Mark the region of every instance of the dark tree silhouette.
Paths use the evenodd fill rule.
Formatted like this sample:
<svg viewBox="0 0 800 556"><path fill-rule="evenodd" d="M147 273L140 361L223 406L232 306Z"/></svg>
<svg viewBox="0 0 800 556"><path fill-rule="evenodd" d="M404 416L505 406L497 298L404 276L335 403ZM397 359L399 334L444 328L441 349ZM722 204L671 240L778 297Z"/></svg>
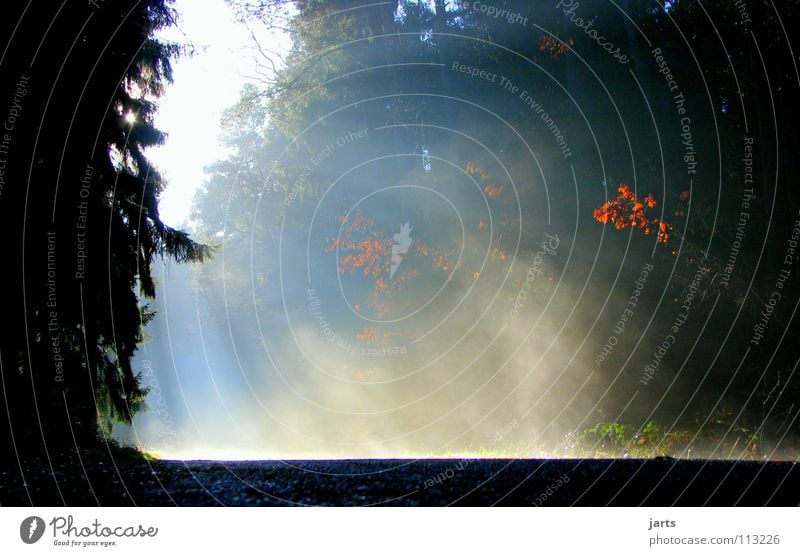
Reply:
<svg viewBox="0 0 800 556"><path fill-rule="evenodd" d="M153 31L174 22L168 0L125 1L67 4L63 8L45 1L26 11L23 5L10 6L3 25L20 24L9 43L1 64L3 116L14 113L13 129L8 133L4 155L4 184L0 208L7 235L4 252L10 270L3 274L5 332L0 339L4 408L2 420L11 451L36 454L72 446L89 447L98 440L98 425L129 421L142 406L146 394L131 363L145 324L154 314L144 304L156 291L152 270L159 257L170 257L180 262L204 260L212 250L160 221L157 201L166 183L144 154L145 148L162 143L164 137L153 125L156 101L171 78L170 59L182 53L180 47L153 40Z"/></svg>

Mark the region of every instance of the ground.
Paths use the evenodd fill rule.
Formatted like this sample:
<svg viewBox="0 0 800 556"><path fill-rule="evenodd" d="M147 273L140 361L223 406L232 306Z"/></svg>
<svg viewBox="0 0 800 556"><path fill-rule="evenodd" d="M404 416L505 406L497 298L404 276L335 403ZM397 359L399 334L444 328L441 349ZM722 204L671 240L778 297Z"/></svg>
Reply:
<svg viewBox="0 0 800 556"><path fill-rule="evenodd" d="M0 468L0 505L75 506L111 505L168 506L334 505L339 506L378 505L441 506L447 505L558 506L663 506L800 505L800 465L792 462L712 461L667 459L570 460L498 459L267 461L197 461L189 462L120 458L77 462L66 457L51 470L45 461L23 462L25 480L21 482L18 462L5 462Z"/></svg>

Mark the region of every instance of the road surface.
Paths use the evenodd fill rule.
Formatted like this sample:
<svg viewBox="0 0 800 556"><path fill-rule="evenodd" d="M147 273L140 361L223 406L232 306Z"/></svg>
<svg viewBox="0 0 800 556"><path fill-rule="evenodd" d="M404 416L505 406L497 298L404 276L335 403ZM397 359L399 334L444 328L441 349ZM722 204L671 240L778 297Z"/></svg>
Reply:
<svg viewBox="0 0 800 556"><path fill-rule="evenodd" d="M502 459L254 461L141 461L131 460L85 461L48 465L41 461L24 463L24 482L20 478L19 464L13 460L0 466L0 501L1 505L73 506L112 505L169 506L333 505L338 506L384 505L433 506L457 505L480 506L633 506L766 505L795 506L800 504L800 465L792 462L715 461L667 459L569 460Z"/></svg>

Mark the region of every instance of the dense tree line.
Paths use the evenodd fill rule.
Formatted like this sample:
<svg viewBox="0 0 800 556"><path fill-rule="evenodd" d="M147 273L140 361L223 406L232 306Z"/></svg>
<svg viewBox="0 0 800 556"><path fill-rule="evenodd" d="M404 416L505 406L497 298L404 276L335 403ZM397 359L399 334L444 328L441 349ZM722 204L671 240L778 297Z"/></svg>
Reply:
<svg viewBox="0 0 800 556"><path fill-rule="evenodd" d="M751 341L781 274L800 200L795 187L797 138L788 122L797 122L797 61L789 54L799 2L784 2L778 13L769 1L750 2L746 19L735 2L639 1L553 4L515 0L492 2L493 13L466 2L332 0L230 2L245 21L284 28L293 35L293 51L280 65L263 49L263 81L248 85L224 121L231 157L215 162L195 206L201 244L160 221L157 202L165 181L142 153L164 139L152 123L157 99L171 78L170 61L181 49L153 40L153 31L174 21L167 0L11 5L2 23L0 145L0 216L6 228L5 329L0 339L5 444L19 453L92 445L112 422L129 422L147 396L131 363L151 314L146 301L157 292L151 269L160 256L199 262L211 254L206 244L221 242L228 267L226 297L217 294L224 270L219 264L200 267L197 282L211 304L250 315L276 303L275 237L303 229L303 221L283 217L300 207L313 207L342 171L363 160L399 153L382 161L382 174L437 188L448 173L442 160L456 160L467 173L502 179L484 189L510 231L497 237L491 251L533 257L544 220L565 239L577 229L581 239L572 261L602 284L619 278L617 265L593 266L603 227L592 219L592 210L614 196L621 182L655 195L675 232L666 246L606 230L604 258L652 259L661 273L639 309L655 314L640 348L629 333L619 346L637 350L627 367L633 377L601 402L602 410L615 415L626 403L652 350L674 326L691 289L694 302L679 341L690 372L679 372L681 358L661 368L658 380L688 394L660 403L661 391L650 390L630 412L645 419L655 406L667 421L734 407L751 423L769 417L780 434L796 409L794 296L788 294L771 313L762 342ZM305 167L331 144L362 128L381 135L327 160L324 171L303 174ZM585 361L590 363L607 338L605 327L591 336ZM256 339L255 327L240 319L232 328L243 343ZM618 368L608 365L596 373L598 390L614 382ZM745 192L745 152L753 152L752 193ZM591 316L601 309L603 299L588 299L580 310ZM692 120L688 132L678 112L675 91ZM453 140L449 130L480 139L481 144ZM634 282L639 262L626 269L621 284ZM604 308L601 322L617 320L617 308ZM502 293L512 303L522 278ZM796 286L796 256L790 255L790 283ZM743 203L747 203L746 234L739 231ZM537 169L524 145L533 145L541 167ZM524 184L510 200L511 180ZM494 273L506 271L500 254Z"/></svg>
<svg viewBox="0 0 800 556"><path fill-rule="evenodd" d="M275 303L276 270L251 254L273 252L282 216L301 202L315 203L350 160L330 162L334 169L301 179L303 164L341 134L358 127L385 128L379 140L360 146L359 161L390 152L416 153L423 163L396 158L382 162L387 176L403 176L435 187L437 177L425 169L425 156L472 162L499 172L494 160L435 130L447 128L477 137L518 177L536 173L519 139L531 142L555 179L546 196L565 237L578 224L582 239L599 237L603 227L592 228L592 210L616 195L622 182L657 196L659 215L672 226L666 246L612 231L605 248L613 257L652 258L663 274L649 286L661 294L644 296L639 311L656 311L642 344L625 367L632 377L601 402L608 415L624 408L654 350L674 326L691 291L692 313L682 331L680 355L661 368L660 380L682 394L662 399L663 390L648 390L629 412L635 419L649 417L653 407L666 422L678 415L685 421L735 407L744 422L776 421L775 430L785 431L795 410L798 382L792 375L797 330L793 320L793 297L776 308L771 335L759 344L749 342L780 273L800 199L790 184L798 169L791 156L798 142L785 122L797 121L797 66L788 49L799 4L784 2L777 12L768 2L749 2L746 17L735 2L639 1L580 3L492 2L493 12L466 2L415 2L307 1L286 12L286 2L265 1L232 3L246 20L286 28L293 34L294 49L274 78L248 87L227 118L232 157L215 165L196 205L196 216L208 238L224 230L227 265L247 272L228 272L230 302L243 290L240 306L247 314ZM530 110L544 105L581 163L575 165L579 191L574 191L564 148L552 140L558 132L541 126ZM519 189L519 201L529 215L544 219L543 193L539 186ZM590 242L575 252L577 264L591 266L597 244ZM531 256L534 228L514 221L523 230L520 254ZM614 280L617 265L593 268L593 280ZM222 278L211 266L199 282L209 289ZM613 381L618 369L608 365L599 373L601 385ZM589 349L601 350L608 335L598 331ZM747 208L747 233L742 237L739 223L743 201ZM630 333L620 344L634 350L637 336ZM621 283L632 283L639 271L630 268ZM595 177L604 173L614 178L602 188ZM745 170L743 159L752 150L756 162ZM587 209L571 220L576 202ZM589 300L586 311L599 310L601 303ZM513 251L507 237L495 247ZM601 323L618 317L607 308ZM503 89L499 77L518 88ZM286 229L304 224L289 218ZM492 116L474 106L491 106ZM703 343L690 349L699 334ZM692 116L686 129L683 114ZM274 64L265 53L264 66Z"/></svg>

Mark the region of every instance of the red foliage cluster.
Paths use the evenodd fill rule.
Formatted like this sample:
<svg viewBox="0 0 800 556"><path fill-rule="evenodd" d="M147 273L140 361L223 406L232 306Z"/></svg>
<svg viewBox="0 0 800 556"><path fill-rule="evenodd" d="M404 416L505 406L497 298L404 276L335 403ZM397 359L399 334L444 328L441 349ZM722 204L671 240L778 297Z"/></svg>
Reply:
<svg viewBox="0 0 800 556"><path fill-rule="evenodd" d="M376 342L378 337L376 328L372 326L364 326L361 333L357 333L355 337L357 340L372 343Z"/></svg>
<svg viewBox="0 0 800 556"><path fill-rule="evenodd" d="M387 330L382 330L374 326L365 325L360 332L357 332L355 336L356 340L370 344L381 345L387 345L391 338L398 333Z"/></svg>
<svg viewBox="0 0 800 556"><path fill-rule="evenodd" d="M472 162L468 162L465 169L468 174L479 174L481 181L490 181L490 176L486 175L481 168L477 166ZM489 184L484 187L485 194L491 199L498 197L504 191L504 187L496 184Z"/></svg>
<svg viewBox="0 0 800 556"><path fill-rule="evenodd" d="M338 252L338 273L361 274L368 277L371 284L371 290L366 298L366 306L374 310L378 319L401 309L393 295L402 290L407 282L424 275L429 278L444 272L451 280L456 273L474 281L480 276L479 272L465 267L464 261L454 261L447 250L428 245L416 236L409 250L401 255L405 261L399 272L392 277L392 249L395 244L391 230L378 228L373 219L361 214L354 214L347 217L341 216L336 219L343 225L339 238L329 238L325 247L326 252ZM382 340L380 335L366 327L355 337L360 341L373 342ZM492 179L472 163L468 163L466 169L468 173L479 175L482 182L488 182ZM495 198L503 192L503 186L486 185L484 190L488 197ZM496 247L492 252L492 260L504 261L507 257L504 251ZM362 304L356 303L354 307L357 313L362 314ZM478 227L482 231L489 226L481 220ZM499 225L504 226L509 223L502 219Z"/></svg>
<svg viewBox="0 0 800 556"><path fill-rule="evenodd" d="M390 257L391 241L381 240L373 238L368 238L356 243L346 239L332 239L325 251L331 251L337 249L344 254L340 258L339 272L344 273L346 269L352 274L363 267L363 274L367 275L378 276L386 272L390 265Z"/></svg>
<svg viewBox="0 0 800 556"><path fill-rule="evenodd" d="M354 369L351 373L352 378L356 380L363 380L372 375L374 371L370 368L371 369Z"/></svg>
<svg viewBox="0 0 800 556"><path fill-rule="evenodd" d="M482 169L471 162L468 162L465 168L466 172L470 174L479 174L481 181L487 181L491 178L483 172Z"/></svg>
<svg viewBox="0 0 800 556"><path fill-rule="evenodd" d="M365 233L374 226L374 220L360 213L349 216L342 216L338 217L338 221L345 225L343 227L342 235L349 237L355 232Z"/></svg>
<svg viewBox="0 0 800 556"><path fill-rule="evenodd" d="M343 224L340 239L330 238L325 248L325 252L338 251L339 257L338 271L342 274L346 273L353 274L359 272L366 276L373 277L372 290L367 299L367 306L373 308L380 319L390 312L389 299L393 291L400 288L404 280L414 274L413 269L406 269L391 281L387 281L392 264L392 246L394 242L391 234L386 230L376 227L373 219L358 213L347 217L342 216L337 219ZM366 329L356 338L363 341L371 341L366 335L370 332ZM356 312L361 313L361 305L357 303L355 307Z"/></svg>
<svg viewBox="0 0 800 556"><path fill-rule="evenodd" d="M341 239L330 239L325 251L330 252L338 249L341 254L339 272L344 273L347 269L351 274L362 268L364 275L378 276L388 271L391 264L391 238L387 238L379 231L374 229L374 220L357 213L355 216L338 218L344 225L342 230ZM363 234L368 236L357 243L351 239L354 234Z"/></svg>
<svg viewBox="0 0 800 556"><path fill-rule="evenodd" d="M484 189L484 191L489 198L495 198L502 193L504 188L502 186L492 185L487 185Z"/></svg>
<svg viewBox="0 0 800 556"><path fill-rule="evenodd" d="M621 184L618 188L619 193L616 198L605 203L593 212L593 217L602 224L612 223L618 230L629 228L641 228L646 235L657 232L657 242L662 243L667 243L672 229L671 225L664 221L657 218L647 218L646 209L656 207L656 201L652 194L648 194L641 202L635 193L626 184Z"/></svg>
<svg viewBox="0 0 800 556"><path fill-rule="evenodd" d="M540 43L539 50L542 52L549 52L552 57L556 59L566 54L569 50L567 45L572 46L576 43L573 38L569 38L567 41L563 42L551 35L547 34L542 34L540 37Z"/></svg>

